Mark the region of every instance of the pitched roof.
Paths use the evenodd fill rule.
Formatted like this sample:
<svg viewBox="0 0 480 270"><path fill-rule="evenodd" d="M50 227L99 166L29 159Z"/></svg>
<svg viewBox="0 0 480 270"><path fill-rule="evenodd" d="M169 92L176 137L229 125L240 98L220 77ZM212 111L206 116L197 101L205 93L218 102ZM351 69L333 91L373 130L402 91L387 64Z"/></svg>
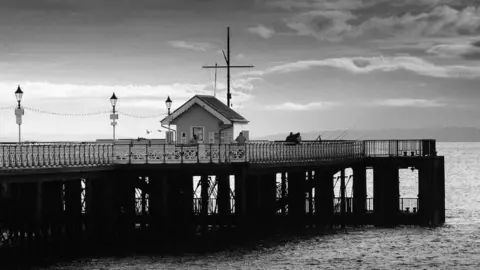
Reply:
<svg viewBox="0 0 480 270"><path fill-rule="evenodd" d="M214 96L202 95L196 95L196 96L218 112L222 115L228 119L233 122L243 122L247 123L248 122L245 118L240 115L235 111L219 100L215 97Z"/></svg>
<svg viewBox="0 0 480 270"><path fill-rule="evenodd" d="M193 104L198 104L206 110L224 122L224 124L239 123L246 123L250 122L233 110L226 105L215 97L207 95L195 95L195 96L178 108L170 115L161 120L162 124L165 124L172 121L188 110Z"/></svg>

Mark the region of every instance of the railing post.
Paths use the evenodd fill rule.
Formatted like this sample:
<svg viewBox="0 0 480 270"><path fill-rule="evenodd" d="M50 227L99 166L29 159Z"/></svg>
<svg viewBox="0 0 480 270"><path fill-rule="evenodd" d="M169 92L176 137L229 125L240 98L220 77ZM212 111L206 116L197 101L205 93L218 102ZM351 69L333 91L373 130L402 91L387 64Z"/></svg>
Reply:
<svg viewBox="0 0 480 270"><path fill-rule="evenodd" d="M166 144L163 144L163 163L167 162L166 161Z"/></svg>
<svg viewBox="0 0 480 270"><path fill-rule="evenodd" d="M212 144L210 144L210 163L212 163L212 154L213 156L212 149ZM220 147L220 144L219 145Z"/></svg>
<svg viewBox="0 0 480 270"><path fill-rule="evenodd" d="M129 145L128 151L129 159L129 163L128 161L129 165L131 163L131 159L132 151L131 153L132 149L132 141Z"/></svg>
<svg viewBox="0 0 480 270"><path fill-rule="evenodd" d="M2 157L2 161L0 165L3 167L6 167L5 155L5 151L3 143L1 146L2 154L1 153Z"/></svg>
<svg viewBox="0 0 480 270"><path fill-rule="evenodd" d="M148 163L148 146L149 146L147 143L145 146L145 163L149 164ZM148 143L150 144L150 142Z"/></svg>
<svg viewBox="0 0 480 270"><path fill-rule="evenodd" d="M183 144L181 144L181 148L180 151L181 149L180 154L181 160L181 164L183 164ZM175 147L176 149L176 146Z"/></svg>

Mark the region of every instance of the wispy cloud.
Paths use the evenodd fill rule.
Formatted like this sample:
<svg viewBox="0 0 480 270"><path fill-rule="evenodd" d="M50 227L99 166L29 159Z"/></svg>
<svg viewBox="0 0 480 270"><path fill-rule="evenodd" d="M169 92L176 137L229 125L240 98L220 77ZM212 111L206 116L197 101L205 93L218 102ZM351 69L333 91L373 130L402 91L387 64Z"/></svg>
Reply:
<svg viewBox="0 0 480 270"><path fill-rule="evenodd" d="M301 111L318 110L329 109L338 105L340 105L338 103L334 102L314 102L305 104L301 104L289 102L286 102L286 103L274 105L269 105L265 107L268 110L290 111Z"/></svg>
<svg viewBox="0 0 480 270"><path fill-rule="evenodd" d="M427 50L428 53L437 55L441 57L445 57L448 58L452 57L461 58L468 60L480 60L480 42L479 41L468 44L441 44L433 46Z"/></svg>
<svg viewBox="0 0 480 270"><path fill-rule="evenodd" d="M173 47L178 48L191 50L196 51L206 51L212 49L213 47L214 46L209 43L205 42L193 42L178 40L174 40L176 41L169 41L168 43Z"/></svg>
<svg viewBox="0 0 480 270"><path fill-rule="evenodd" d="M399 98L401 99L389 99L377 100L370 103L366 103L366 105L371 106L376 106L397 107L412 107L423 108L440 107L445 106L447 105L437 100L419 99Z"/></svg>
<svg viewBox="0 0 480 270"><path fill-rule="evenodd" d="M36 108L42 104L53 101L62 102L86 102L89 106L110 108L109 99L114 91L118 99L118 107L131 107L160 108L164 108L164 100L169 96L178 106L196 94L202 94L213 95L212 86L204 84L196 84L178 83L159 85L88 85L58 84L46 82L22 82L21 87L24 92L23 105L30 107ZM15 104L15 99L13 92L17 85L12 83L2 83L0 85L0 94L11 97L10 101L3 99L0 103L2 106L10 104ZM249 85L252 79L247 78L238 82L238 87L248 88L253 86ZM247 100L251 98L249 91L242 91L237 98L239 100Z"/></svg>
<svg viewBox="0 0 480 270"><path fill-rule="evenodd" d="M446 5L436 5L447 2L438 0L424 0L422 5L433 7L420 12L396 12L392 9L393 15L387 17L379 14L379 11L372 8L370 16L361 16L352 9L341 8L335 9L331 9L319 8L298 14L286 20L286 25L297 32L297 34L302 35L312 36L320 40L327 40L335 42L341 41L347 38L357 38L361 37L376 38L388 38L395 37L404 40L407 38L413 40L420 37L448 37L475 35L480 31L480 8L473 6L467 6L463 8L456 8ZM396 4L391 4L389 9L393 8ZM318 1L321 2L330 2L328 1ZM355 7L361 7L361 5Z"/></svg>
<svg viewBox="0 0 480 270"><path fill-rule="evenodd" d="M321 60L309 60L293 62L275 66L269 68L264 70L244 72L240 76L262 76L274 74L280 74L299 71L306 70L316 67L332 67L342 69L357 74L366 74L377 71L391 72L398 70L406 70L414 72L420 75L441 78L475 78L480 77L480 66L448 65L437 65L417 57L408 56L390 57L381 57L365 57L343 58L332 58Z"/></svg>
<svg viewBox="0 0 480 270"><path fill-rule="evenodd" d="M259 36L263 38L268 39L272 37L275 33L275 31L271 28L266 27L263 25L259 24L259 25L251 27L250 27L246 30L251 33Z"/></svg>
<svg viewBox="0 0 480 270"><path fill-rule="evenodd" d="M340 41L353 30L353 26L348 23L348 21L355 18L349 11L329 10L316 10L303 13L286 20L286 25L290 28L296 31L299 35L315 37L320 40L328 40L333 42Z"/></svg>
<svg viewBox="0 0 480 270"><path fill-rule="evenodd" d="M306 9L310 10L314 9L329 10L346 10L357 9L366 5L365 4L364 1L360 0L314 0L272 0L268 2L268 5L288 10L299 9Z"/></svg>

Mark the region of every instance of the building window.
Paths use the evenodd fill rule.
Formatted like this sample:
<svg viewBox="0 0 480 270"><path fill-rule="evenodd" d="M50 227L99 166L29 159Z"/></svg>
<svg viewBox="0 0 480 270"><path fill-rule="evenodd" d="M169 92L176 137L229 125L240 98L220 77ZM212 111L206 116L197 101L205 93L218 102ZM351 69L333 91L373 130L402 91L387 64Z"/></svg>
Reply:
<svg viewBox="0 0 480 270"><path fill-rule="evenodd" d="M203 143L204 141L204 127L200 126L193 126L191 129L192 131L191 135L192 133L191 139L198 142L199 143Z"/></svg>

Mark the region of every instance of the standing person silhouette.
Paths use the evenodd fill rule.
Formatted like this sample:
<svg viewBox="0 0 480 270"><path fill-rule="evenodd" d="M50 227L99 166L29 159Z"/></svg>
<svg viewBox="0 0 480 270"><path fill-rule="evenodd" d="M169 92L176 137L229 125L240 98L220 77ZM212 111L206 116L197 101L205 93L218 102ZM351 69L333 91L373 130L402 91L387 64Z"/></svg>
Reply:
<svg viewBox="0 0 480 270"><path fill-rule="evenodd" d="M238 144L239 145L244 145L246 141L246 139L244 135L243 137L243 132L242 133L241 131L235 140Z"/></svg>

